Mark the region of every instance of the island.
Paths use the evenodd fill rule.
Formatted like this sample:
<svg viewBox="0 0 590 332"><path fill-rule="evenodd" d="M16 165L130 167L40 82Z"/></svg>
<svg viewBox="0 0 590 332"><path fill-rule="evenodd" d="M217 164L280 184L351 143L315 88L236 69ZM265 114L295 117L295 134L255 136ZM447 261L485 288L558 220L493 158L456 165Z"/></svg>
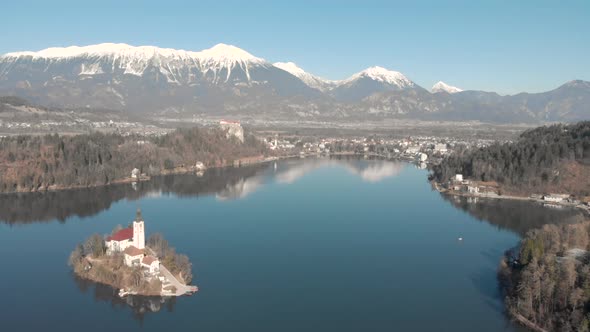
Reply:
<svg viewBox="0 0 590 332"><path fill-rule="evenodd" d="M114 229L111 235L105 237L98 234L91 235L84 243L78 245L70 254L69 263L75 275L83 279L110 286L119 290L119 296L123 297L127 295L161 296L166 297L174 296L191 295L198 291L198 287L190 285L192 278L192 265L186 255L178 254L159 233L155 233L145 240L145 223L139 208L135 219L129 227L124 228L119 226Z"/></svg>

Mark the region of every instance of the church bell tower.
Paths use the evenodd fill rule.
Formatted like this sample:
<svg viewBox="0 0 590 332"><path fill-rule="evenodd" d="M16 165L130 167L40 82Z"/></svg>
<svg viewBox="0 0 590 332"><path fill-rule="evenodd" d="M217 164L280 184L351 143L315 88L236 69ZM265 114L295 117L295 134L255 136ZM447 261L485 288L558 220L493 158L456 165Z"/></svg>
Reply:
<svg viewBox="0 0 590 332"><path fill-rule="evenodd" d="M138 207L135 220L133 222L133 246L134 246L139 249L144 249L145 247L145 233L144 222L141 213L141 211Z"/></svg>

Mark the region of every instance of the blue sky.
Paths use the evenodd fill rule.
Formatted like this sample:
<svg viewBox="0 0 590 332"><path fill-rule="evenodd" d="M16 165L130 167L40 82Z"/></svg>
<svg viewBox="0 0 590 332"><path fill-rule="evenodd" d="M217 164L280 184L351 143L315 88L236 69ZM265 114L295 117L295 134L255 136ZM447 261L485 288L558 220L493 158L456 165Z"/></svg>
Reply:
<svg viewBox="0 0 590 332"><path fill-rule="evenodd" d="M103 42L122 42L134 45L150 45L191 50L200 50L221 42L235 45L270 61L293 61L309 72L330 79L342 79L369 66L378 65L401 72L427 89L440 80L462 88L495 91L504 94L525 91L534 92L550 90L572 79L590 80L590 1L514 1L308 1L110 1L22 1L3 2L3 15L0 21L0 53L27 50L37 50L54 46L85 45Z"/></svg>

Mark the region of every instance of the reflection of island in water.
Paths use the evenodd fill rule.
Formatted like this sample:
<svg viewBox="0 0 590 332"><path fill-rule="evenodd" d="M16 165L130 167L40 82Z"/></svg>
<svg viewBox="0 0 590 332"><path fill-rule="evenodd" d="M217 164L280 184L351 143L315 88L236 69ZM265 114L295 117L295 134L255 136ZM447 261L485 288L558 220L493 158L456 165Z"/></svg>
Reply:
<svg viewBox="0 0 590 332"><path fill-rule="evenodd" d="M482 198L465 197L441 194L443 198L451 203L455 207L465 211L477 219L483 220L500 228L511 230L523 236L528 230L539 228L546 224L557 223L575 223L584 220L583 214L579 209L566 208L560 209L545 207L539 203L528 201Z"/></svg>
<svg viewBox="0 0 590 332"><path fill-rule="evenodd" d="M121 184L83 189L77 189L42 193L0 194L0 221L12 225L40 222L50 222L57 219L62 222L71 216L86 217L91 216L109 208L112 204L122 199L135 200L148 196L172 194L182 197L191 197L214 194L221 200L240 199L256 191L259 187L272 180L284 184L292 183L306 174L321 167L339 166L344 168L368 182L377 182L389 177L396 176L404 168L404 163L378 160L361 160L357 157L338 157L281 161L278 168L274 169L274 164L263 164L234 168L209 169L202 175L187 174L152 177L150 181L140 182L133 185Z"/></svg>
<svg viewBox="0 0 590 332"><path fill-rule="evenodd" d="M83 293L92 292L96 301L110 303L113 308L123 308L127 307L131 308L133 318L137 320L142 324L146 314L158 312L165 310L167 312L173 312L176 304L176 297L143 296L135 295L129 295L123 298L118 296L118 291L107 285L92 282L92 281L78 277L74 273L70 273L78 289Z"/></svg>

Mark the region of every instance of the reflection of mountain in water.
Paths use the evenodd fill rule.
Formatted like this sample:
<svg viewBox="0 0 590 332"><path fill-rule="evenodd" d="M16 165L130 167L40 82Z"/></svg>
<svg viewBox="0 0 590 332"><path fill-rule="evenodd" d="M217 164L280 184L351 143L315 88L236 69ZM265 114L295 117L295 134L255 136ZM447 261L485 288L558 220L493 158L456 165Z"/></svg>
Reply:
<svg viewBox="0 0 590 332"><path fill-rule="evenodd" d="M293 183L307 174L317 169L324 167L342 167L346 169L351 173L357 175L367 182L378 182L386 178L398 175L404 167L404 163L379 160L373 160L365 162L361 162L355 157L344 158L340 157L325 159L311 159L304 162L298 161L284 162L279 170L274 177L277 183L284 184L289 184ZM257 175L247 179L243 179L232 184L228 184L225 189L217 194L217 198L221 200L238 199L243 198L254 192L264 184L265 178L263 175Z"/></svg>
<svg viewBox="0 0 590 332"><path fill-rule="evenodd" d="M96 301L110 303L113 308L122 308L129 307L132 311L132 316L142 324L146 314L158 312L165 308L167 312L173 312L176 304L176 297L175 297L139 296L131 295L124 298L119 298L117 290L109 286L84 279L78 277L72 273L71 274L78 289L84 293L92 291Z"/></svg>
<svg viewBox="0 0 590 332"><path fill-rule="evenodd" d="M545 207L538 203L527 201L521 201L497 199L485 199L471 198L441 194L444 199L448 201L454 206L465 211L477 219L486 221L501 228L511 230L523 236L527 231L535 228L539 228L546 224L555 223L575 223L583 220L583 215L581 211L574 209L553 209Z"/></svg>
<svg viewBox="0 0 590 332"><path fill-rule="evenodd" d="M237 199L245 197L251 193L255 192L263 183L263 176L255 176L247 179L240 179L235 183L231 185L228 184L224 189L217 193L216 197L221 200Z"/></svg>
<svg viewBox="0 0 590 332"><path fill-rule="evenodd" d="M277 182L282 183L292 183L302 177L306 174L318 168L336 166L343 167L353 174L357 175L367 182L378 182L390 177L397 176L403 169L405 163L379 160L374 160L367 163L359 163L357 159L341 158L323 159L318 159L310 161L288 169L277 174Z"/></svg>
<svg viewBox="0 0 590 332"><path fill-rule="evenodd" d="M359 175L364 181L369 182L378 182L383 180L387 178L397 176L403 169L403 164L398 162L398 163L379 161L369 165L368 167L361 169L353 167L347 168L352 172Z"/></svg>
<svg viewBox="0 0 590 332"><path fill-rule="evenodd" d="M140 182L133 185L122 184L91 188L42 193L10 194L0 195L0 221L11 225L38 222L49 222L56 219L62 222L71 216L85 217L94 215L109 208L113 203L123 199L134 200L144 197L155 197L171 193L183 197L189 197L214 194L221 200L240 199L254 192L271 179L284 184L292 183L311 171L324 167L342 167L368 182L377 182L389 177L395 176L405 167L403 163L378 160L360 160L355 157L337 157L320 159L293 160L281 162L276 171L267 164L236 168L210 169L202 177L190 174L153 177L150 181Z"/></svg>

